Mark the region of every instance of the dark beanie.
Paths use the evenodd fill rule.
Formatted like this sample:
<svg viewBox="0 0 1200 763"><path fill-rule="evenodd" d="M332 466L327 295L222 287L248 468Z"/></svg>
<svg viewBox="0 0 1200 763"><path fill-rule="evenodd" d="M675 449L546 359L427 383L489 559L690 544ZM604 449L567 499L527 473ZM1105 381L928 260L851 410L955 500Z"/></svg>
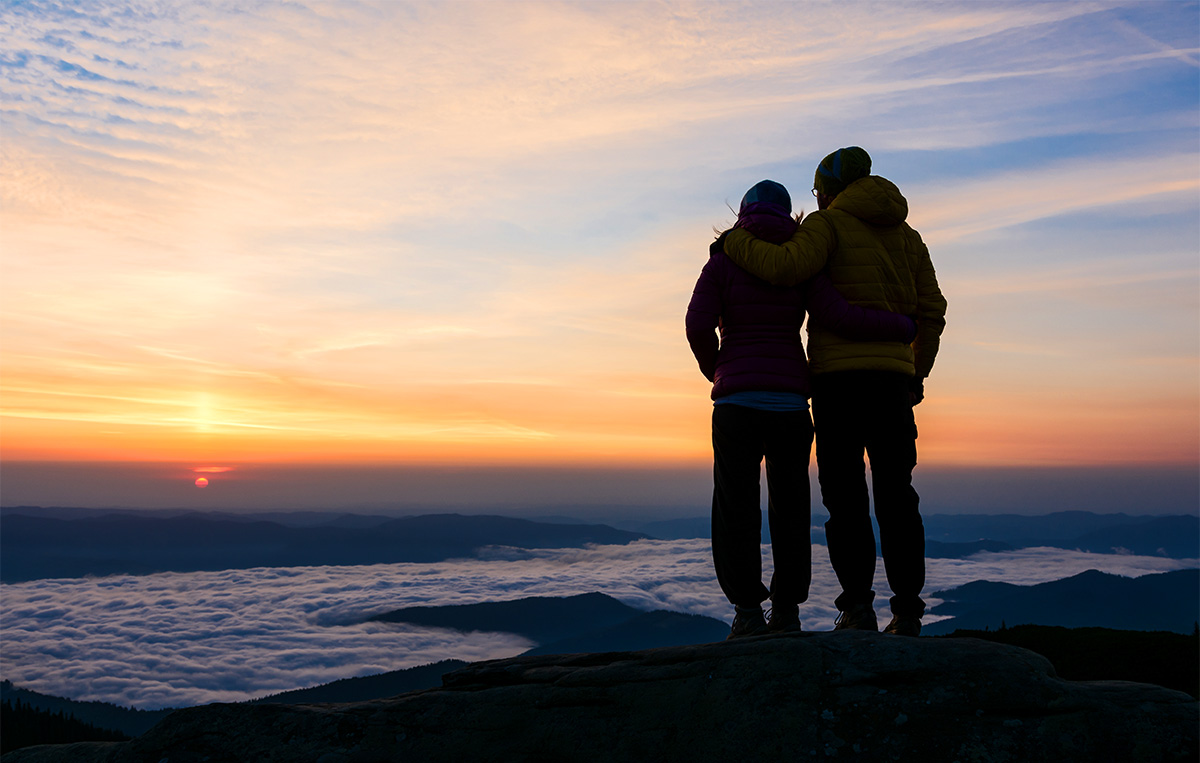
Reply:
<svg viewBox="0 0 1200 763"><path fill-rule="evenodd" d="M784 214L791 214L791 201L789 193L784 186L777 182L769 180L764 180L756 184L748 190L741 202L739 213L746 211L751 204L772 204L783 208Z"/></svg>
<svg viewBox="0 0 1200 763"><path fill-rule="evenodd" d="M814 178L814 188L823 195L830 198L835 197L851 183L869 175L871 167L871 158L863 148L855 146L840 149L825 157L818 166Z"/></svg>

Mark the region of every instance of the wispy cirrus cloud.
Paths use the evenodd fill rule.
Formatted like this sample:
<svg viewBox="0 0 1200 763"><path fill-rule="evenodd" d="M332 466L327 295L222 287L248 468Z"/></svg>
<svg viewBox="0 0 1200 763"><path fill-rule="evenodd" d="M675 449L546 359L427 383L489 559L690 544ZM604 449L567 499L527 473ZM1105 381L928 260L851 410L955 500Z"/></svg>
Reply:
<svg viewBox="0 0 1200 763"><path fill-rule="evenodd" d="M938 369L946 393L998 408L1022 405L1011 395L979 401L977 380L1008 375L1005 359L960 348L1031 344L1031 326L1087 325L1084 335L1039 337L1054 358L1127 331L1116 344L1156 357L1195 357L1196 299L1144 286L1150 280L1189 284L1197 189L1194 5L1117 2L786 5L543 3L219 3L158 6L108 1L87 7L23 3L0 10L6 52L1 59L4 267L0 290L8 453L43 458L56 439L94 457L143 458L146 438L98 435L93 425L153 426L172 454L221 442L242 454L286 452L289 440L244 437L247 427L311 434L306 454L348 450L396 457L556 459L706 459L705 386L683 343L680 319L715 226L725 226L744 188L768 175L788 184L800 208L816 161L835 146L860 143L911 198L912 220L929 238L951 305L951 323ZM1124 289L1123 309L1171 330L1126 329L1095 289L1088 309L1076 312L1077 287L1041 276L1084 258L1137 263L1109 271L1103 289ZM1021 460L1012 446L997 450L953 409L954 441L929 453L965 453L981 462ZM1074 363L1093 401L1116 397L1100 356L1090 351ZM1137 236L1117 237L1103 222L1114 216L1174 259L1130 258ZM1035 388L1060 370L1039 360L1025 361L1022 386ZM1010 303L977 305L979 285L1009 285ZM1079 435L1055 446L1079 463L1097 456ZM1194 374L1171 365L1171 395L1195 394ZM1147 417L1140 440L1177 440L1160 419ZM192 401L204 398L213 412L201 446Z"/></svg>
<svg viewBox="0 0 1200 763"><path fill-rule="evenodd" d="M981 180L956 183L952 191L918 189L922 210L917 221L932 245L944 245L957 239L1014 227L1033 221L1147 201L1154 203L1159 213L1165 209L1186 210L1200 192L1200 178L1197 174L1197 159L1193 153L1172 153L1151 157L1123 158L1090 157L1061 162L1048 162L1035 169L1025 168L1012 172L992 174Z"/></svg>

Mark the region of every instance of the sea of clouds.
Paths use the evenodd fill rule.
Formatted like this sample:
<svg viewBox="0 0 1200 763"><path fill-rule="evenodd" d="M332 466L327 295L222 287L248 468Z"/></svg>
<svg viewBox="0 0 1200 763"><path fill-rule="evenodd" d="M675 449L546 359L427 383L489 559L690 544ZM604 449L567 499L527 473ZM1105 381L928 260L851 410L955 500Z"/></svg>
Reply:
<svg viewBox="0 0 1200 763"><path fill-rule="evenodd" d="M468 661L515 656L534 644L512 634L459 632L361 621L365 616L407 606L463 604L538 596L564 596L599 591L640 609L667 609L731 620L732 611L717 587L707 539L667 541L645 540L625 545L551 550L487 549L481 558L424 564L255 569L48 580L0 585L0 675L27 689L80 700L99 700L145 709L234 701L453 658ZM980 579L1032 585L1094 569L1130 577L1196 566L1197 561L1033 548L961 559L928 559L928 593ZM832 603L839 590L824 546L814 546L813 589L801 612L806 630L830 630L836 613ZM890 594L880 566L876 582L881 619Z"/></svg>

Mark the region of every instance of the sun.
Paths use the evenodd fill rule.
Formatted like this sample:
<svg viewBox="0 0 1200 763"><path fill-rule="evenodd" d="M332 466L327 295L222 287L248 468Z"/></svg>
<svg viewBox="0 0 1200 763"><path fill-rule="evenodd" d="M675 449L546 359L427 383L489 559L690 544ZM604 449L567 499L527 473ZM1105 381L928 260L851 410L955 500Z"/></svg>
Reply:
<svg viewBox="0 0 1200 763"><path fill-rule="evenodd" d="M234 471L234 467L230 466L202 466L191 469L192 473L207 474L225 474L223 473ZM204 488L208 486L210 481L208 477L204 476L200 476L195 479L194 483L197 488Z"/></svg>

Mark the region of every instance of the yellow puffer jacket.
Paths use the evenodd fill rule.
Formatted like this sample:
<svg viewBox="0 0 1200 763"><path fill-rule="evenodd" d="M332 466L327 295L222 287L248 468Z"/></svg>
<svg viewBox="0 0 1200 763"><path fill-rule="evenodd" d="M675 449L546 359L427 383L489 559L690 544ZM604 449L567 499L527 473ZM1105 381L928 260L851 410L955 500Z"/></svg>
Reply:
<svg viewBox="0 0 1200 763"><path fill-rule="evenodd" d="M779 246L758 239L739 227L725 237L724 252L749 272L777 285L793 285L804 281L826 268L835 285L851 304L896 312L915 317L918 325L918 335L912 346L896 342L869 342L848 340L810 323L808 349L811 372L815 374L847 370L893 370L925 379L933 365L945 324L946 301L940 290L927 248L916 231L905 222L909 206L897 187L883 177L869 176L849 184L826 209L807 215L791 240Z"/></svg>

